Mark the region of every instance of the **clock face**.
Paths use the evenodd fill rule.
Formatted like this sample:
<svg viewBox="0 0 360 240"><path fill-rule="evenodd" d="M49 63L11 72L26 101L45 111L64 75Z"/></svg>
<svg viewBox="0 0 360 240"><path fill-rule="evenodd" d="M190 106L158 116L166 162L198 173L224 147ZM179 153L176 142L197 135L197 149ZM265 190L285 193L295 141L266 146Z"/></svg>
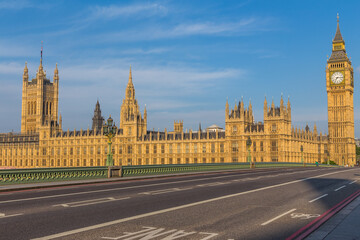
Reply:
<svg viewBox="0 0 360 240"><path fill-rule="evenodd" d="M344 75L340 72L336 72L332 74L331 79L331 80L334 84L338 84L342 82L344 78Z"/></svg>

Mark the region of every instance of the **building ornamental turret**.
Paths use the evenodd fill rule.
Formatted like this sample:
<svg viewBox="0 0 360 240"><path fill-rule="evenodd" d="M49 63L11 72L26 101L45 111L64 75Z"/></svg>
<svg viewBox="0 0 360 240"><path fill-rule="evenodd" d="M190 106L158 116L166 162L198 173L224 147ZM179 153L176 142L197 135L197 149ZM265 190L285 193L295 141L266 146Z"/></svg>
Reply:
<svg viewBox="0 0 360 240"><path fill-rule="evenodd" d="M98 99L94 110L94 115L92 119L92 130L101 130L104 123L104 119L101 114L101 111L99 102Z"/></svg>
<svg viewBox="0 0 360 240"><path fill-rule="evenodd" d="M138 103L135 97L135 90L132 79L132 75L131 66L130 66L128 83L126 88L125 97L122 104L120 114L120 129L123 129L123 133L130 137L139 137L147 133L147 125L146 121L147 117L147 113L148 112L144 111L144 118L142 118Z"/></svg>
<svg viewBox="0 0 360 240"><path fill-rule="evenodd" d="M28 72L27 63L25 63L23 78L22 107L21 133L32 133L39 132L40 128L47 126L52 128L52 131L59 131L58 116L58 91L59 73L56 65L54 73L54 81L52 82L46 77L46 73L43 68L43 47L41 47L40 63L35 78L30 81Z"/></svg>

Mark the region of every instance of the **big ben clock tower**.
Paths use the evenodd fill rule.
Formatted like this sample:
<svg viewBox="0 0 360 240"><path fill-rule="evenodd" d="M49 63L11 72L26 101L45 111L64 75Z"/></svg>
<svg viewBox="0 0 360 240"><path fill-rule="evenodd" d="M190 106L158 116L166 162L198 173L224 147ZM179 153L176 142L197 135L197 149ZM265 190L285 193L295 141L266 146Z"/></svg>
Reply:
<svg viewBox="0 0 360 240"><path fill-rule="evenodd" d="M341 165L354 165L356 156L355 155L354 122L353 97L354 84L353 75L353 67L346 53L345 47L345 43L342 37L339 26L339 16L337 16L337 28L335 36L332 43L332 52L331 57L327 60L326 75L327 98L328 102L328 120L329 142L330 159Z"/></svg>

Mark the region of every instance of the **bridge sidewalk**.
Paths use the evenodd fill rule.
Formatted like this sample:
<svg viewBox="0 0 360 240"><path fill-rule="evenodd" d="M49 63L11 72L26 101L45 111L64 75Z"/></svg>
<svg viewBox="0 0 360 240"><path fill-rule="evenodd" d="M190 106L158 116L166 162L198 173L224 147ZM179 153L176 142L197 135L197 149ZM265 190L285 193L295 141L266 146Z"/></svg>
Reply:
<svg viewBox="0 0 360 240"><path fill-rule="evenodd" d="M307 237L306 240L318 240L322 239L329 240L339 240L337 239L346 240L351 240L360 239L360 195L339 212L331 218L316 230Z"/></svg>

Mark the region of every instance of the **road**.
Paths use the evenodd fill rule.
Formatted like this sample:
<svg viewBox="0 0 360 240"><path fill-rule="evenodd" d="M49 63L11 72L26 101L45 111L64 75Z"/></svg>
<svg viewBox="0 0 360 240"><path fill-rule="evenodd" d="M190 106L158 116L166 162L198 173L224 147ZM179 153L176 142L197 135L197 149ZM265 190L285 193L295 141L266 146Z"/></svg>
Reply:
<svg viewBox="0 0 360 240"><path fill-rule="evenodd" d="M360 168L312 168L293 168L242 170L230 172L200 174L196 175L84 185L30 190L0 193L0 239L153 239L200 239L285 239L304 226L346 198L360 189Z"/></svg>

